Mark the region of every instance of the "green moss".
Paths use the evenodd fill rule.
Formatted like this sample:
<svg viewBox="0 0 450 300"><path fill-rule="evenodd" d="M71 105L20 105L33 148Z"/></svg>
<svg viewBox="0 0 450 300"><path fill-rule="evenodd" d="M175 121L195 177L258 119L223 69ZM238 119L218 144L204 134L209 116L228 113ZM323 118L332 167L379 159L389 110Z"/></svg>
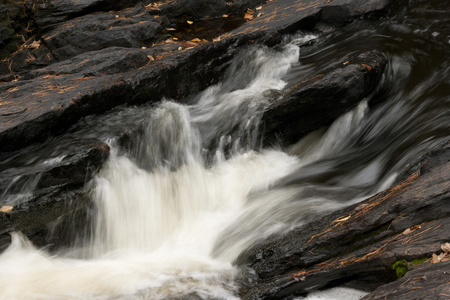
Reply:
<svg viewBox="0 0 450 300"><path fill-rule="evenodd" d="M400 278L404 276L408 270L407 262L404 260L400 260L396 262L391 266L391 269L395 270L397 277Z"/></svg>
<svg viewBox="0 0 450 300"><path fill-rule="evenodd" d="M420 258L414 259L412 261L413 265L417 265L425 262L429 260L429 258L425 257L424 258Z"/></svg>

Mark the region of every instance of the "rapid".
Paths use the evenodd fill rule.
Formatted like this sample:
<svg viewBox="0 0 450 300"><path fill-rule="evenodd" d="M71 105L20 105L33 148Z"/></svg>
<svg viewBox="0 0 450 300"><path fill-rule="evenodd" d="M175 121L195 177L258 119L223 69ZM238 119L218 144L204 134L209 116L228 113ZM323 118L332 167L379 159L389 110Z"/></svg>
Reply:
<svg viewBox="0 0 450 300"><path fill-rule="evenodd" d="M273 48L256 46L245 49L234 59L221 82L188 99L162 99L158 104L136 107L121 107L101 116L91 116L82 120L63 136L55 138L34 151L25 151L2 163L3 176L12 168L30 169L43 164L58 164L64 155L64 149L84 138L96 138L107 142L111 149L110 158L92 181L86 184L92 203L90 213L94 221L87 235L73 242L72 246L56 252L35 247L20 231L12 234L12 243L0 256L0 299L240 299L240 286L248 281L252 272L234 264L240 254L249 247L270 236L301 226L320 215L358 202L391 186L423 155L447 142L450 131L450 98L448 94L450 73L448 15L429 15L431 8L439 10L439 0L429 4L418 4L395 15L376 20L358 20L340 29L332 29L324 25L314 32L301 32L286 37L283 43ZM312 76L326 67L341 64L352 54L374 49L381 51L388 58L389 63L375 92L359 103L357 107L340 117L329 127L314 131L291 146L263 145L264 129L260 115L283 89ZM25 184L20 191L4 189L1 201L16 204L26 201L35 187L36 179ZM119 139L124 128L136 129L126 147ZM349 291L354 300L363 295ZM336 299L337 295L332 293L324 299Z"/></svg>

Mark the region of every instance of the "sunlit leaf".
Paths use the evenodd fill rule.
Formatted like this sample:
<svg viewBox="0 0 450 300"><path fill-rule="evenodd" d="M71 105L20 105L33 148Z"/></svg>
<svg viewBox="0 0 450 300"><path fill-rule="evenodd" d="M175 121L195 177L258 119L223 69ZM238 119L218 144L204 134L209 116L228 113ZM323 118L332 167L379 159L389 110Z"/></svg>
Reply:
<svg viewBox="0 0 450 300"><path fill-rule="evenodd" d="M246 20L253 20L254 19L253 14L246 13L244 17Z"/></svg>
<svg viewBox="0 0 450 300"><path fill-rule="evenodd" d="M13 206L2 206L0 209L0 211L4 213L8 213L12 211L13 210Z"/></svg>
<svg viewBox="0 0 450 300"><path fill-rule="evenodd" d="M366 64L362 64L362 66L363 66L370 72L372 69L372 67Z"/></svg>

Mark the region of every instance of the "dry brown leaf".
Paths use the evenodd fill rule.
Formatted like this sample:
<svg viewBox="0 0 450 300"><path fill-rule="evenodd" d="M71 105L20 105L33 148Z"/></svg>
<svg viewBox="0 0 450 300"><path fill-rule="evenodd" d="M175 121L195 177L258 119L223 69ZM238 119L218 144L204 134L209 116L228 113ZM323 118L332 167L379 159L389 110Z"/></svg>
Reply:
<svg viewBox="0 0 450 300"><path fill-rule="evenodd" d="M402 234L405 235L407 235L411 233L413 231L409 228L405 229L407 230L404 230Z"/></svg>
<svg viewBox="0 0 450 300"><path fill-rule="evenodd" d="M362 64L362 66L363 66L370 72L372 68L372 67L366 64Z"/></svg>
<svg viewBox="0 0 450 300"><path fill-rule="evenodd" d="M119 18L119 15L115 15L115 18Z"/></svg>
<svg viewBox="0 0 450 300"><path fill-rule="evenodd" d="M246 12L247 13L252 14L255 12L249 8L248 8Z"/></svg>
<svg viewBox="0 0 450 300"><path fill-rule="evenodd" d="M195 22L189 20L186 22L190 25L191 25Z"/></svg>
<svg viewBox="0 0 450 300"><path fill-rule="evenodd" d="M176 41L179 39L175 37L171 38Z"/></svg>
<svg viewBox="0 0 450 300"><path fill-rule="evenodd" d="M41 44L40 41L33 41L28 47L32 49L36 49L40 47Z"/></svg>
<svg viewBox="0 0 450 300"><path fill-rule="evenodd" d="M184 48L180 46L178 49L178 50L182 50Z"/></svg>
<svg viewBox="0 0 450 300"><path fill-rule="evenodd" d="M432 262L433 264L441 262L445 257L446 259L446 253L444 252L438 255L434 254L432 256Z"/></svg>
<svg viewBox="0 0 450 300"><path fill-rule="evenodd" d="M223 18L227 18L229 16L225 14L222 15Z"/></svg>
<svg viewBox="0 0 450 300"><path fill-rule="evenodd" d="M415 231L422 228L422 226L420 225L416 225L410 228L412 229L410 230Z"/></svg>
<svg viewBox="0 0 450 300"><path fill-rule="evenodd" d="M149 55L146 56L148 57L150 61L154 61L155 59L153 56Z"/></svg>
<svg viewBox="0 0 450 300"><path fill-rule="evenodd" d="M12 211L13 210L13 206L2 206L0 209L0 211L4 213L8 213Z"/></svg>
<svg viewBox="0 0 450 300"><path fill-rule="evenodd" d="M442 244L441 247L442 251L446 252L444 253L450 254L450 243L447 242L447 243Z"/></svg>
<svg viewBox="0 0 450 300"><path fill-rule="evenodd" d="M328 0L327 3L329 3L333 1L334 0Z"/></svg>
<svg viewBox="0 0 450 300"><path fill-rule="evenodd" d="M345 65L349 64L349 61L347 61L342 64Z"/></svg>
<svg viewBox="0 0 450 300"><path fill-rule="evenodd" d="M347 220L351 217L350 216L336 220L336 222L342 222Z"/></svg>
<svg viewBox="0 0 450 300"><path fill-rule="evenodd" d="M257 18L263 15L263 13L258 13L257 17L256 15Z"/></svg>
<svg viewBox="0 0 450 300"><path fill-rule="evenodd" d="M253 14L246 13L244 17L246 20L253 20L254 19Z"/></svg>
<svg viewBox="0 0 450 300"><path fill-rule="evenodd" d="M190 41L194 42L200 42L202 41L198 38L195 38Z"/></svg>
<svg viewBox="0 0 450 300"><path fill-rule="evenodd" d="M256 10L261 10L262 8L262 6L258 6L260 7L256 7Z"/></svg>
<svg viewBox="0 0 450 300"><path fill-rule="evenodd" d="M144 50L148 48L144 46L140 48Z"/></svg>
<svg viewBox="0 0 450 300"><path fill-rule="evenodd" d="M178 29L172 28L167 28L168 31L175 31Z"/></svg>

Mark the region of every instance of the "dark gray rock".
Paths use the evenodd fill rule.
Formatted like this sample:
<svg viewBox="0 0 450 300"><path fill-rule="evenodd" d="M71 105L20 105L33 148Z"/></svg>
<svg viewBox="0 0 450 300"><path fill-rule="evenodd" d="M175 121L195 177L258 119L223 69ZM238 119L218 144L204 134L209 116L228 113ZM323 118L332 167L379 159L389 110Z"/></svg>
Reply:
<svg viewBox="0 0 450 300"><path fill-rule="evenodd" d="M263 116L262 120L265 125L264 135L266 144L273 142L281 142L285 145L292 144L310 132L321 127L329 125L339 116L355 107L363 98L372 93L379 82L388 60L379 52L373 51L350 58L348 64L324 72L312 78L299 83L285 92L283 96L272 103Z"/></svg>
<svg viewBox="0 0 450 300"><path fill-rule="evenodd" d="M440 251L440 245L450 239L449 231L450 205L450 189L447 184L450 174L450 162L449 158L450 149L447 144L436 156L432 154L423 167L427 172L417 171L404 181L394 187L358 204L322 217L288 233L251 248L238 259L238 264L249 266L255 270L261 281L246 294L245 299L280 299L292 295L303 295L311 290L338 285L344 285L371 290L385 283L396 280L396 276L391 267L394 262L403 259L410 261L416 258L431 257L432 254ZM404 231L409 228L409 232Z"/></svg>
<svg viewBox="0 0 450 300"><path fill-rule="evenodd" d="M11 203L5 203L3 198L0 205L13 205L13 210L8 213L0 212L0 250L4 249L10 241L8 232L20 231L26 235L32 242L39 246L50 244L60 247L63 242L67 244L82 224L86 223L87 215L82 213L91 205L85 184L95 175L109 156L109 148L106 144L95 141L84 141L79 143L74 152L67 155L56 165L34 167L30 171L23 167L21 174L1 174L0 181L3 185L18 175L20 180L14 180L12 184L7 184L11 193L17 185L19 191L23 184L31 179L35 179L35 185L31 199L17 204ZM79 217L74 223L74 227L63 231L58 225L68 218L72 218L75 214ZM59 230L58 235L53 231ZM0 191L3 194L8 191ZM12 171L21 171L17 169Z"/></svg>
<svg viewBox="0 0 450 300"><path fill-rule="evenodd" d="M122 104L138 104L160 101L163 96L176 99L182 99L190 94L198 92L215 83L220 79L232 58L239 50L239 46L250 44L256 40L271 45L280 41L280 35L268 36L255 35L251 37L241 36L224 40L220 42L207 44L184 51L162 54L162 58L151 61L148 57L145 63L136 64L136 68L126 69L123 73L105 74L94 76L87 75L88 71L79 70L79 73L55 75L48 74L39 76L31 80L24 80L0 84L0 93L9 101L0 107L0 152L13 150L34 143L43 141L48 137L62 132L84 116L103 112ZM91 64L87 62L82 70L89 70ZM99 62L101 58L96 58L93 63Z"/></svg>
<svg viewBox="0 0 450 300"><path fill-rule="evenodd" d="M43 38L43 39L56 58L61 61L89 51L98 50L114 46L132 48L137 48L145 46L149 47L157 35L162 30L159 24L152 16L143 14L133 17L127 17L112 13L96 13L74 19L61 24L53 30L49 31Z"/></svg>
<svg viewBox="0 0 450 300"><path fill-rule="evenodd" d="M26 0L25 6L33 13L35 21L40 28L53 25L84 15L94 12L102 11L119 10L133 6L139 1L135 0L116 1L112 0L87 0L81 1L59 0L54 1L46 0Z"/></svg>
<svg viewBox="0 0 450 300"><path fill-rule="evenodd" d="M225 0L177 0L173 1L168 1L157 7L159 14L168 18L173 21L177 19L189 18L191 20L196 20L216 17L220 16L227 11L227 5Z"/></svg>
<svg viewBox="0 0 450 300"><path fill-rule="evenodd" d="M449 283L450 273L450 262L442 262L430 265L428 264L423 264L419 267L406 273L404 277L392 283L384 285L362 298L362 300L392 299L405 300L440 299L448 299L450 295L450 287Z"/></svg>

